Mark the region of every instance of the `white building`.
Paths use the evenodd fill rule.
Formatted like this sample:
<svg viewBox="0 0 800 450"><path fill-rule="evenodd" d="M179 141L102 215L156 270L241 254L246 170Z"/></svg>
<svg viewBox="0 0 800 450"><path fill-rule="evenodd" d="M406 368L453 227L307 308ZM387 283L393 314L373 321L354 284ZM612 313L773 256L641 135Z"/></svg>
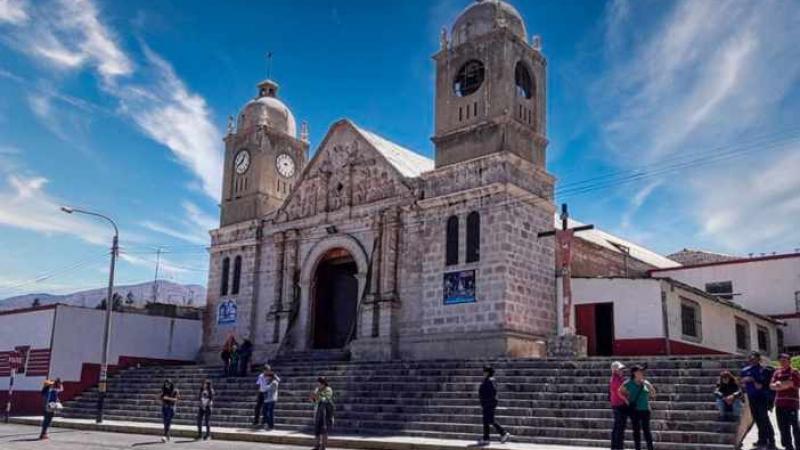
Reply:
<svg viewBox="0 0 800 450"><path fill-rule="evenodd" d="M756 349L773 356L777 353L778 345L777 321L678 281L666 278L604 278L572 278L572 288L576 333L587 337L589 355L609 356L715 354L743 354Z"/></svg>
<svg viewBox="0 0 800 450"><path fill-rule="evenodd" d="M667 277L680 281L712 294L722 299L730 300L743 307L785 322L786 326L780 330L778 339L788 351L800 352L800 253L736 259L689 265L675 268L651 270L651 275L658 278Z"/></svg>
<svg viewBox="0 0 800 450"><path fill-rule="evenodd" d="M97 383L101 360L105 311L64 305L50 305L42 307L0 312L0 406L5 411L10 372L8 356L11 351L19 351L23 357L23 366L14 379L13 413L39 413L43 404L39 392L45 379L61 378L65 389L60 399L68 400L87 388ZM202 339L202 321L198 319L173 318L126 312L114 312L112 322L112 337L109 354L110 371L139 364L168 364L192 362L197 358Z"/></svg>

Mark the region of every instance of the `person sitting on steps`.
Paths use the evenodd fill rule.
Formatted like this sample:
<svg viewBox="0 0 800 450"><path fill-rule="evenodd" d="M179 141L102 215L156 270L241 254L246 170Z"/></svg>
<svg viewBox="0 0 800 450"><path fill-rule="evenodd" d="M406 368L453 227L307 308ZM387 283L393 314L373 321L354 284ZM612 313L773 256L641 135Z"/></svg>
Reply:
<svg viewBox="0 0 800 450"><path fill-rule="evenodd" d="M742 404L742 395L740 384L730 371L725 370L721 372L714 394L716 399L716 404L719 411L719 421L736 421L740 416Z"/></svg>

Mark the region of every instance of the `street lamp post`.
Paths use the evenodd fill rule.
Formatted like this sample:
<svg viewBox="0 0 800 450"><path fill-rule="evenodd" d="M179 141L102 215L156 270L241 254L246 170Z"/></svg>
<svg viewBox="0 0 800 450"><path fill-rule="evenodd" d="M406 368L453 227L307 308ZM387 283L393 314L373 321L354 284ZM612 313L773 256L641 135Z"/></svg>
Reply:
<svg viewBox="0 0 800 450"><path fill-rule="evenodd" d="M107 389L107 374L109 354L111 327L111 321L113 306L113 293L116 255L118 254L118 229L116 223L110 218L101 214L65 206L60 209L66 213L70 214L75 213L89 215L101 218L109 222L114 227L114 234L111 249L110 267L107 296L106 299L106 308L102 356L98 387L99 394L98 399L96 422L101 424L103 420L104 401Z"/></svg>

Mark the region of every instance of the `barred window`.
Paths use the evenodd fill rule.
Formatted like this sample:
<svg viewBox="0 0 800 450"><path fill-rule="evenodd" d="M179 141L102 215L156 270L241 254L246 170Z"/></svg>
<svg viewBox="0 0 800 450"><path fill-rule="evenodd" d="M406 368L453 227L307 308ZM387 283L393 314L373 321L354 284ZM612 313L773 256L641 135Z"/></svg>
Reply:
<svg viewBox="0 0 800 450"><path fill-rule="evenodd" d="M222 264L221 278L220 287L220 295L224 296L228 294L229 287L228 282L229 284L230 259L227 257L223 259Z"/></svg>
<svg viewBox="0 0 800 450"><path fill-rule="evenodd" d="M768 329L762 326L758 326L757 331L758 349L763 352L768 353L770 352L770 334Z"/></svg>
<svg viewBox="0 0 800 450"><path fill-rule="evenodd" d="M483 63L477 60L469 60L460 68L453 82L453 88L456 95L460 97L465 97L477 91L481 86L484 80L485 70Z"/></svg>
<svg viewBox="0 0 800 450"><path fill-rule="evenodd" d="M468 263L480 261L480 214L476 211L472 211L467 217L466 253L466 262Z"/></svg>
<svg viewBox="0 0 800 450"><path fill-rule="evenodd" d="M232 295L236 295L239 293L240 287L242 257L237 255L234 261L233 278L231 292Z"/></svg>
<svg viewBox="0 0 800 450"><path fill-rule="evenodd" d="M446 259L445 264L449 266L458 264L459 230L459 221L456 215L448 217L446 228Z"/></svg>
<svg viewBox="0 0 800 450"><path fill-rule="evenodd" d="M693 301L681 297L681 316L682 334L685 338L689 338L693 340L702 340L702 332L701 309L699 304Z"/></svg>
<svg viewBox="0 0 800 450"><path fill-rule="evenodd" d="M749 324L747 321L737 318L735 322L736 344L737 349L741 351L750 351L750 333Z"/></svg>

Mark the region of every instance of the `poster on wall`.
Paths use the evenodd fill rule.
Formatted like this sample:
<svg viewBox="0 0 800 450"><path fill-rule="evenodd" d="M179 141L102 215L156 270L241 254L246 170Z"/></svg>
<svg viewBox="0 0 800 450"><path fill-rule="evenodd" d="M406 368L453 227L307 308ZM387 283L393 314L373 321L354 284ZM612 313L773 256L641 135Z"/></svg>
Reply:
<svg viewBox="0 0 800 450"><path fill-rule="evenodd" d="M237 320L237 316L238 308L235 301L231 299L222 302L218 305L217 318L217 325L224 325L235 324Z"/></svg>
<svg viewBox="0 0 800 450"><path fill-rule="evenodd" d="M444 274L444 304L450 304L473 303L476 301L475 292L475 270L465 270L467 271L450 272Z"/></svg>

